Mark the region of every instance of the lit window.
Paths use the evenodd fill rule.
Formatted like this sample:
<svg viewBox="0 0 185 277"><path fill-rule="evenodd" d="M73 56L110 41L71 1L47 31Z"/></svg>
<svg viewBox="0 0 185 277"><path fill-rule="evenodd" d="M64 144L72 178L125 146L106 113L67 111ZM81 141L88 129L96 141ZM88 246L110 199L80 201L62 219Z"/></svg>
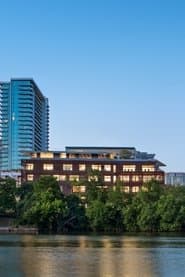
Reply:
<svg viewBox="0 0 185 277"><path fill-rule="evenodd" d="M34 164L28 163L26 165L26 170L33 170L34 168Z"/></svg>
<svg viewBox="0 0 185 277"><path fill-rule="evenodd" d="M65 176L67 175L60 175L60 181L65 181L67 177Z"/></svg>
<svg viewBox="0 0 185 277"><path fill-rule="evenodd" d="M120 181L125 182L129 182L130 178L130 176L128 175L120 175Z"/></svg>
<svg viewBox="0 0 185 277"><path fill-rule="evenodd" d="M66 158L66 154L67 153L64 152L60 153L60 158Z"/></svg>
<svg viewBox="0 0 185 277"><path fill-rule="evenodd" d="M111 158L109 159L115 159L116 154L115 153L111 153L109 157Z"/></svg>
<svg viewBox="0 0 185 277"><path fill-rule="evenodd" d="M123 165L123 171L130 172L131 172L135 171L136 167L136 165Z"/></svg>
<svg viewBox="0 0 185 277"><path fill-rule="evenodd" d="M138 175L133 175L132 178L133 183L134 182L138 182L140 179Z"/></svg>
<svg viewBox="0 0 185 277"><path fill-rule="evenodd" d="M69 154L69 158L71 158L72 159L77 157L76 154Z"/></svg>
<svg viewBox="0 0 185 277"><path fill-rule="evenodd" d="M143 180L144 184L146 182L152 181L150 180L155 179L155 176L151 175L147 175L143 176Z"/></svg>
<svg viewBox="0 0 185 277"><path fill-rule="evenodd" d="M147 192L148 190L148 188L144 186L142 186L142 191Z"/></svg>
<svg viewBox="0 0 185 277"><path fill-rule="evenodd" d="M111 182L111 176L104 176L104 182Z"/></svg>
<svg viewBox="0 0 185 277"><path fill-rule="evenodd" d="M33 181L33 174L28 174L27 177L27 181Z"/></svg>
<svg viewBox="0 0 185 277"><path fill-rule="evenodd" d="M92 165L91 169L92 167L92 170L96 170L101 171L101 165Z"/></svg>
<svg viewBox="0 0 185 277"><path fill-rule="evenodd" d="M163 181L163 176L161 175L157 175L156 178L156 180L161 181Z"/></svg>
<svg viewBox="0 0 185 277"><path fill-rule="evenodd" d="M98 179L98 176L92 175L94 176L88 176L88 180L89 182L92 181L96 181L97 183Z"/></svg>
<svg viewBox="0 0 185 277"><path fill-rule="evenodd" d="M58 181L65 181L66 179L66 175L53 175L57 180Z"/></svg>
<svg viewBox="0 0 185 277"><path fill-rule="evenodd" d="M53 175L54 179L55 177L58 182L59 180L60 175Z"/></svg>
<svg viewBox="0 0 185 277"><path fill-rule="evenodd" d="M139 190L139 186L133 186L132 188L132 192L138 192Z"/></svg>
<svg viewBox="0 0 185 277"><path fill-rule="evenodd" d="M70 175L69 177L69 181L79 181L79 175Z"/></svg>
<svg viewBox="0 0 185 277"><path fill-rule="evenodd" d="M124 186L123 188L124 192L129 193L129 186Z"/></svg>
<svg viewBox="0 0 185 277"><path fill-rule="evenodd" d="M63 187L64 186L60 185L60 191L63 192Z"/></svg>
<svg viewBox="0 0 185 277"><path fill-rule="evenodd" d="M116 165L113 165L113 172L116 173Z"/></svg>
<svg viewBox="0 0 185 277"><path fill-rule="evenodd" d="M72 192L80 193L81 192L82 193L86 191L86 187L84 186L73 186L72 190L74 191Z"/></svg>
<svg viewBox="0 0 185 277"><path fill-rule="evenodd" d="M84 164L79 164L79 171L85 171L86 169L86 165Z"/></svg>
<svg viewBox="0 0 185 277"><path fill-rule="evenodd" d="M73 168L72 164L63 164L63 170L66 171L72 171L73 169Z"/></svg>
<svg viewBox="0 0 185 277"><path fill-rule="evenodd" d="M104 170L107 171L111 171L111 165L104 165Z"/></svg>
<svg viewBox="0 0 185 277"><path fill-rule="evenodd" d="M40 154L40 158L53 158L54 154L53 156L53 152L41 152Z"/></svg>
<svg viewBox="0 0 185 277"><path fill-rule="evenodd" d="M43 170L53 170L53 164L43 164Z"/></svg>
<svg viewBox="0 0 185 277"><path fill-rule="evenodd" d="M155 170L155 169L154 165L142 165L142 171L144 172L148 172L146 171L150 172L154 172Z"/></svg>
<svg viewBox="0 0 185 277"><path fill-rule="evenodd" d="M113 179L113 183L116 183L117 178L114 174Z"/></svg>

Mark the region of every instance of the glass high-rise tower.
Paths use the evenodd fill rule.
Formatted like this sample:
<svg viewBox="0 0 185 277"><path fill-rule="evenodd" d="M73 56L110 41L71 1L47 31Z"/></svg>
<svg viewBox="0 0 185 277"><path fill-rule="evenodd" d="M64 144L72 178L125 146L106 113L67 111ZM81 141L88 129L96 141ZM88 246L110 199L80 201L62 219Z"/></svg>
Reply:
<svg viewBox="0 0 185 277"><path fill-rule="evenodd" d="M21 166L21 159L25 158L27 152L38 151L47 151L49 143L49 109L48 100L39 89L35 82L31 79L11 79L10 82L0 82L0 170L19 170Z"/></svg>

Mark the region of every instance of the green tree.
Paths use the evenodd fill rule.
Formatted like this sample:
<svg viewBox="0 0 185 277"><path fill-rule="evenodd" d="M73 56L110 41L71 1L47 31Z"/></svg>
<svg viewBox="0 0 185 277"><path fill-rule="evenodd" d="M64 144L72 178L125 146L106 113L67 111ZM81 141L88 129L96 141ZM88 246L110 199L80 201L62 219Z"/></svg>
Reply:
<svg viewBox="0 0 185 277"><path fill-rule="evenodd" d="M67 214L68 210L67 207L66 202L61 199L57 199L53 192L50 190L46 191L43 191L38 194L30 209L26 210L24 214L24 220L28 222L28 224L32 224L37 226L38 227L40 231L53 232L61 232L63 228L63 223L64 219Z"/></svg>
<svg viewBox="0 0 185 277"><path fill-rule="evenodd" d="M88 180L84 180L84 182L83 182L86 187L86 203L89 204L90 202L98 199L103 202L106 202L107 196L107 192L105 188L104 190L104 184L102 180L102 178L99 171L98 170L94 170L90 172L90 179Z"/></svg>
<svg viewBox="0 0 185 277"><path fill-rule="evenodd" d="M123 219L124 227L127 231L132 232L139 231L139 227L137 223L137 219L140 209L140 202L137 196L133 195L131 199L132 200L128 202L127 205L124 206L122 211L123 213Z"/></svg>
<svg viewBox="0 0 185 277"><path fill-rule="evenodd" d="M92 200L88 203L86 211L87 216L89 220L90 226L94 231L118 232L119 232L123 230L123 215L122 211L123 205L123 194L118 187L116 188L115 186L115 189L111 188L108 191L102 190L100 194L100 189L97 194L97 199Z"/></svg>
<svg viewBox="0 0 185 277"><path fill-rule="evenodd" d="M145 184L140 192L133 196L131 203L124 209L124 220L125 228L129 231L147 231L151 232L156 231L158 230L159 220L159 216L157 212L157 204L159 199L164 192L164 190L158 182L154 180L151 180L151 181Z"/></svg>
<svg viewBox="0 0 185 277"><path fill-rule="evenodd" d="M3 215L15 215L16 211L16 181L10 178L6 178L8 179L0 179L0 214Z"/></svg>
<svg viewBox="0 0 185 277"><path fill-rule="evenodd" d="M64 228L69 231L84 231L88 229L88 225L87 220L85 213L85 209L84 205L81 200L79 196L72 194L67 196L66 195L66 199L68 210L68 212L64 222Z"/></svg>
<svg viewBox="0 0 185 277"><path fill-rule="evenodd" d="M120 152L120 158L125 159L130 159L132 156L132 152L128 149L122 149Z"/></svg>
<svg viewBox="0 0 185 277"><path fill-rule="evenodd" d="M22 220L21 217L25 210L29 208L33 200L33 184L32 182L28 182L21 185L21 187L17 188L16 192L16 196L18 200L17 202L16 209L17 223L21 223Z"/></svg>
<svg viewBox="0 0 185 277"><path fill-rule="evenodd" d="M115 232L119 232L123 231L123 213L122 211L126 201L125 202L126 197L125 193L122 192L120 187L119 184L116 184L115 187L109 189L107 193L107 200L105 204L105 229L106 231Z"/></svg>
<svg viewBox="0 0 185 277"><path fill-rule="evenodd" d="M144 203L143 207L139 210L139 214L137 217L137 224L140 230L140 231L144 231L153 232L158 230L159 219L158 215L156 211L157 203L155 202L153 203Z"/></svg>
<svg viewBox="0 0 185 277"><path fill-rule="evenodd" d="M88 205L86 209L86 214L89 221L90 228L94 231L104 231L105 223L105 204L101 201L97 199L92 201Z"/></svg>
<svg viewBox="0 0 185 277"><path fill-rule="evenodd" d="M68 213L67 204L56 180L56 179L50 176L43 176L38 181L33 184L33 191L28 194L19 202L24 201L22 208L22 212L23 212L18 221L23 224L34 225L38 227L40 231L53 232L58 232L62 231L64 219Z"/></svg>
<svg viewBox="0 0 185 277"><path fill-rule="evenodd" d="M158 203L157 211L160 218L159 226L159 230L162 231L181 231L185 230L185 188L183 187L178 187L176 188L172 188L167 191L164 195L162 195Z"/></svg>

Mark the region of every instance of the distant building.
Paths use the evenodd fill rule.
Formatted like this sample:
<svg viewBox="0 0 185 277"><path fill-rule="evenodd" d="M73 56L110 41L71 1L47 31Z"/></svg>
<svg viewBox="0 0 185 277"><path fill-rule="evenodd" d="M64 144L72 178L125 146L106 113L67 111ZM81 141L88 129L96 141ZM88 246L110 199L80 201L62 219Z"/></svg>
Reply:
<svg viewBox="0 0 185 277"><path fill-rule="evenodd" d="M0 177L1 179L5 179L10 178L15 180L16 181L16 185L17 187L21 186L21 171L1 171L0 173Z"/></svg>
<svg viewBox="0 0 185 277"><path fill-rule="evenodd" d="M185 185L185 173L183 172L169 172L165 174L165 184L170 185Z"/></svg>
<svg viewBox="0 0 185 277"><path fill-rule="evenodd" d="M48 99L44 97L42 93L36 84L32 79L11 79L10 82L0 82L0 171L15 170L19 170L21 166L21 159L25 159L26 152L31 151L48 151L49 125L49 114Z"/></svg>
<svg viewBox="0 0 185 277"><path fill-rule="evenodd" d="M74 192L84 193L86 189L83 185L78 186L73 184L74 181L90 180L91 176L91 172L97 173L101 178L105 188L116 185L118 181L121 185L122 189L126 192L138 192L144 183L154 179L158 181L162 184L164 184L164 172L159 168L166 165L156 159L154 154L143 153L138 151L133 147L66 147L66 151L61 152L57 151L31 153L30 159L24 159L22 162L22 182L37 180L40 176L54 176L59 181L61 189L66 194Z"/></svg>

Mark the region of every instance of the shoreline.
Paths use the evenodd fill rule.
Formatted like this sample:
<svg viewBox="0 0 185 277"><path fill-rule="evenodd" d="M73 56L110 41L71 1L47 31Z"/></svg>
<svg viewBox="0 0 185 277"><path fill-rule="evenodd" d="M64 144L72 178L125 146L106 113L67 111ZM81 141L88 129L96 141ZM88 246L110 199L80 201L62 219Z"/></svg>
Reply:
<svg viewBox="0 0 185 277"><path fill-rule="evenodd" d="M12 227L8 226L10 227L0 227L0 234L28 234L35 235L39 234L38 229L39 228L25 227Z"/></svg>

